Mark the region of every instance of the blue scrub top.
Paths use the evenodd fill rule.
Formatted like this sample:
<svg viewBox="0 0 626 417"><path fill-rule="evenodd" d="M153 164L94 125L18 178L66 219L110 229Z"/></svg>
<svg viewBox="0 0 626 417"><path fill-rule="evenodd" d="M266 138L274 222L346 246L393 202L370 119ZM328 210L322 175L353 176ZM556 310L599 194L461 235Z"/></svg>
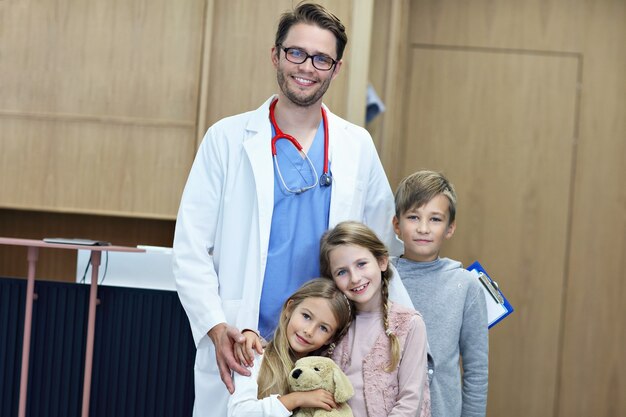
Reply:
<svg viewBox="0 0 626 417"><path fill-rule="evenodd" d="M274 166L274 204L269 243L268 257L265 273L260 304L259 331L264 338L270 340L278 321L283 302L306 281L319 276L319 244L321 236L328 228L331 191L331 186L317 186L300 194L287 192ZM307 160L303 158L289 140L279 139L276 143L278 165L288 187L293 190L312 185L315 181L311 168ZM318 181L323 172L324 152L324 130L322 121L307 155L317 170Z"/></svg>

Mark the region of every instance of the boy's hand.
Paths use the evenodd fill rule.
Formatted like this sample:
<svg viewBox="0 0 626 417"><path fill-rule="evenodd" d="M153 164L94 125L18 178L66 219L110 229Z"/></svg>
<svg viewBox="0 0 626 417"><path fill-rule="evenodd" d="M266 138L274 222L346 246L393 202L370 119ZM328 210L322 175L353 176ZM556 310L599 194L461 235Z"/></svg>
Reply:
<svg viewBox="0 0 626 417"><path fill-rule="evenodd" d="M261 354L263 353L263 348L260 336L255 332L246 328L242 333L245 339L243 343L235 342L234 349L235 359L244 366L251 367L253 366L254 358L254 352Z"/></svg>

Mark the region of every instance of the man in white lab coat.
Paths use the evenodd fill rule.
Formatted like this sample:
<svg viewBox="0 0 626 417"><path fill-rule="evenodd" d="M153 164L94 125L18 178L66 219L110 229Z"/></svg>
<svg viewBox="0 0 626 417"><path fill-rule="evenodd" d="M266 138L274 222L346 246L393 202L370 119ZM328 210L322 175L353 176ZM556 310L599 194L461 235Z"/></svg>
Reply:
<svg viewBox="0 0 626 417"><path fill-rule="evenodd" d="M304 4L282 16L271 52L271 60L276 69L279 92L256 110L220 120L208 130L195 158L183 195L178 215L174 243L174 268L179 296L188 316L196 346L194 416L225 416L228 396L235 389L230 372L250 373L233 359L232 343L242 337L238 329L261 329L262 335L270 337L283 300L305 281L319 275L319 239L325 230L344 220L358 220L367 224L389 245L392 253L401 252L391 226L394 209L392 192L368 131L333 115L322 103L323 94L340 71L343 51L347 41L344 27L336 17L318 5ZM280 131L298 140L283 137L273 140ZM299 153L295 141L303 148Z"/></svg>

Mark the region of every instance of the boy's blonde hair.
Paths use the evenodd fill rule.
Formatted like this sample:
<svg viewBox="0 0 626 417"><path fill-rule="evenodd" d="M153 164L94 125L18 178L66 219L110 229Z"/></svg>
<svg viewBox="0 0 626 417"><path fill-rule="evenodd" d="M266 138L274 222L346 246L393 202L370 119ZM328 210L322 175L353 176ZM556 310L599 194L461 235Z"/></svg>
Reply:
<svg viewBox="0 0 626 417"><path fill-rule="evenodd" d="M396 191L395 195L396 217L400 218L403 214L412 209L421 207L426 204L439 194L446 196L449 202L449 225L455 221L457 196L453 186L444 175L438 172L426 170L420 170L408 176L401 181Z"/></svg>
<svg viewBox="0 0 626 417"><path fill-rule="evenodd" d="M262 399L274 394L282 395L288 393L288 376L295 363L296 359L287 339L287 327L291 316L295 308L307 298L322 298L329 302L330 308L337 321L337 328L329 344L307 355L326 356L331 345L340 339L346 332L352 320L353 310L351 303L337 287L334 282L324 278L315 278L305 283L284 302L280 315L279 322L272 340L268 344L265 349L262 363L257 381L258 385L258 398Z"/></svg>
<svg viewBox="0 0 626 417"><path fill-rule="evenodd" d="M347 245L359 246L370 251L377 261L390 258L388 250L384 244L371 229L362 223L351 221L345 221L338 224L332 229L328 230L321 238L320 253L320 271L322 275L332 280L333 278L330 262L330 252L340 246ZM383 323L385 331L390 340L391 350L391 361L385 371L391 372L398 366L400 359L400 345L397 336L389 330L388 316L390 307L389 294L389 283L392 276L391 270L388 266L386 270L381 272L381 282Z"/></svg>

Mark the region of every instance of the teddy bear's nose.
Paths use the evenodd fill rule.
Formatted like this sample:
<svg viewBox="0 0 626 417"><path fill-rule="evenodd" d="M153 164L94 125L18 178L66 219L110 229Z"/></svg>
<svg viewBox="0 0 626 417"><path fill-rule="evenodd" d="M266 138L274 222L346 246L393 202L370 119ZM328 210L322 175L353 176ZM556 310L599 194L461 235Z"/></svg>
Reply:
<svg viewBox="0 0 626 417"><path fill-rule="evenodd" d="M302 374L302 370L300 369L296 369L292 372L292 376L294 379L298 379L298 377Z"/></svg>

